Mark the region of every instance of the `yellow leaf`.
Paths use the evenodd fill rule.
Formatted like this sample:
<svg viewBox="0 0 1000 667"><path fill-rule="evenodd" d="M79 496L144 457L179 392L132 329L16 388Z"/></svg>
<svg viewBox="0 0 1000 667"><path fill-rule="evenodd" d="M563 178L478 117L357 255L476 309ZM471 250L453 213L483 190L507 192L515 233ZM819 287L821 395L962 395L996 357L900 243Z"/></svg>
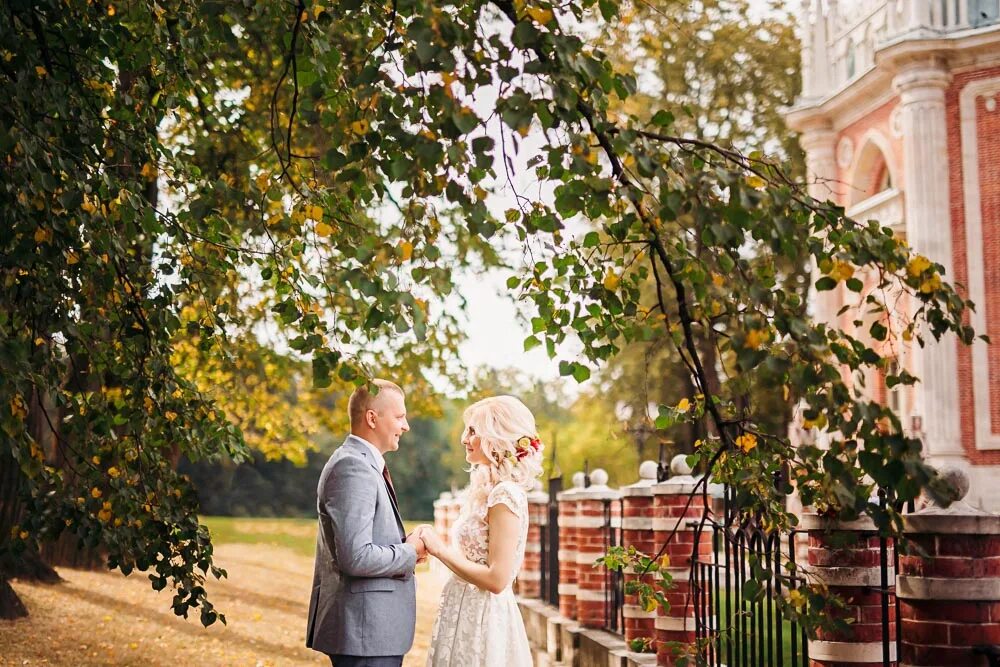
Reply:
<svg viewBox="0 0 1000 667"><path fill-rule="evenodd" d="M109 5L107 9L107 14L112 17L116 15L116 10L114 6L113 5Z"/></svg>
<svg viewBox="0 0 1000 667"><path fill-rule="evenodd" d="M102 492L99 488L95 487L93 487L91 491L91 496L96 499L101 497L102 496Z"/></svg>
<svg viewBox="0 0 1000 667"><path fill-rule="evenodd" d="M688 412L691 406L689 399L685 397L680 400L676 407L676 410L681 413L685 413Z"/></svg>
<svg viewBox="0 0 1000 667"><path fill-rule="evenodd" d="M142 177L148 181L154 181L157 177L157 169L152 163L148 162L142 167L141 172L140 171Z"/></svg>
<svg viewBox="0 0 1000 667"><path fill-rule="evenodd" d="M532 20L541 25L546 25L555 18L552 10L539 7L530 7L527 9L527 13L532 19Z"/></svg>
<svg viewBox="0 0 1000 667"><path fill-rule="evenodd" d="M620 277L612 271L609 270L606 274L603 280L603 286L609 291L615 291L620 283Z"/></svg>
<svg viewBox="0 0 1000 667"><path fill-rule="evenodd" d="M713 272L712 275L712 280L713 284L717 287L722 287L725 281L723 275Z"/></svg>
<svg viewBox="0 0 1000 667"><path fill-rule="evenodd" d="M39 244L44 243L51 243L52 237L52 232L49 228L40 227L35 230L34 238L35 242Z"/></svg>
<svg viewBox="0 0 1000 667"><path fill-rule="evenodd" d="M413 252L413 244L407 241L402 241L399 246L402 260L407 261L411 259Z"/></svg>
<svg viewBox="0 0 1000 667"><path fill-rule="evenodd" d="M323 222L318 222L315 228L315 231L318 236L324 237L328 237L332 235L335 229L330 225Z"/></svg>
<svg viewBox="0 0 1000 667"><path fill-rule="evenodd" d="M913 331L912 327L908 327L903 330L902 335L903 341L911 341L913 337Z"/></svg>
<svg viewBox="0 0 1000 667"><path fill-rule="evenodd" d="M643 606L644 612L650 613L656 611L657 606L657 602L655 598L647 598Z"/></svg>
<svg viewBox="0 0 1000 667"><path fill-rule="evenodd" d="M907 272L913 279L918 277L931 267L931 262L925 257L921 255L916 255L907 263Z"/></svg>
<svg viewBox="0 0 1000 667"><path fill-rule="evenodd" d="M10 408L12 416L22 419L27 416L27 410L23 399L20 394L15 394L10 401Z"/></svg>
<svg viewBox="0 0 1000 667"><path fill-rule="evenodd" d="M44 77L48 75L47 69L43 66L36 66L35 69L37 76L42 77Z"/></svg>
<svg viewBox="0 0 1000 667"><path fill-rule="evenodd" d="M351 125L351 129L354 134L358 135L362 135L367 133L370 127L369 120L364 119L353 122Z"/></svg>
<svg viewBox="0 0 1000 667"><path fill-rule="evenodd" d="M661 569L670 568L670 559L669 555L665 554L659 559L659 565Z"/></svg>
<svg viewBox="0 0 1000 667"><path fill-rule="evenodd" d="M66 256L67 258L67 264L72 265L79 263L79 256L74 251L69 251Z"/></svg>
<svg viewBox="0 0 1000 667"><path fill-rule="evenodd" d="M753 174L746 176L746 183L751 187L757 189L763 189L766 185L766 181L759 176Z"/></svg>
<svg viewBox="0 0 1000 667"><path fill-rule="evenodd" d="M308 217L314 220L319 221L323 219L324 211L322 207L316 205L308 206L307 213Z"/></svg>
<svg viewBox="0 0 1000 667"><path fill-rule="evenodd" d="M177 419L178 416L176 412L170 411L165 412L165 416L167 420L172 422Z"/></svg>
<svg viewBox="0 0 1000 667"><path fill-rule="evenodd" d="M922 282L919 288L920 293L929 294L940 288L942 283L940 277L937 273L933 273L931 276Z"/></svg>
<svg viewBox="0 0 1000 667"><path fill-rule="evenodd" d="M737 447L741 449L744 453L748 453L757 446L757 439L755 435L751 434L744 434L737 437L735 443Z"/></svg>
<svg viewBox="0 0 1000 667"><path fill-rule="evenodd" d="M746 333L745 346L750 349L756 350L770 340L770 332L766 330L752 329Z"/></svg>
<svg viewBox="0 0 1000 667"><path fill-rule="evenodd" d="M40 337L37 337L34 341L34 342L36 346L40 346L44 344L44 339Z"/></svg>
<svg viewBox="0 0 1000 667"><path fill-rule="evenodd" d="M830 277L837 281L847 280L853 277L854 269L849 262L841 260L835 260L832 264L828 273Z"/></svg>

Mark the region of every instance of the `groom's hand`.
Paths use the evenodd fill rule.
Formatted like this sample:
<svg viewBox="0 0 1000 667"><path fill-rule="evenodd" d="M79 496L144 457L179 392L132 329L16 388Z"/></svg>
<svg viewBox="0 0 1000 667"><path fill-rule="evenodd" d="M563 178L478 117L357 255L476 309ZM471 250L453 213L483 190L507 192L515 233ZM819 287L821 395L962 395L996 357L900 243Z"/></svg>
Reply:
<svg viewBox="0 0 1000 667"><path fill-rule="evenodd" d="M412 545L415 548L417 556L417 563L424 562L427 558L427 552L426 547L423 541L418 535L418 531L414 531L406 537L405 543Z"/></svg>

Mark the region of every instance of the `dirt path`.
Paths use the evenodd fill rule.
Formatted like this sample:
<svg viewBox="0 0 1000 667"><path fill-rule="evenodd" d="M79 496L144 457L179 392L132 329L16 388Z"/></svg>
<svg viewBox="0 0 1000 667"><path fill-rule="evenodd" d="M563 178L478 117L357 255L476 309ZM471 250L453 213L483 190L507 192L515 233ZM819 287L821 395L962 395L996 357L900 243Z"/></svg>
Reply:
<svg viewBox="0 0 1000 667"><path fill-rule="evenodd" d="M210 598L227 615L228 625L202 628L195 613L189 621L174 616L170 608L171 592L154 593L141 573L126 578L117 573L60 570L66 582L55 587L14 582L15 587L32 616L15 622L0 622L0 665L65 665L82 666L113 665L162 667L211 666L304 666L329 665L324 657L303 647L313 561L286 548L255 544L226 544L217 546L217 563L228 570L229 579L209 583ZM404 662L404 667L423 666L442 581L424 566L418 572L417 626L414 646Z"/></svg>

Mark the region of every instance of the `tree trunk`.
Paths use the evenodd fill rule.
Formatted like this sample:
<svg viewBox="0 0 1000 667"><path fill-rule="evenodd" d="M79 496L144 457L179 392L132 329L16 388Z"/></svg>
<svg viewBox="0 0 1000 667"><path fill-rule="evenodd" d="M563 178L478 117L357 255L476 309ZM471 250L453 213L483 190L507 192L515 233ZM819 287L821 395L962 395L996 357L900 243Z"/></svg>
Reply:
<svg viewBox="0 0 1000 667"><path fill-rule="evenodd" d="M28 616L28 611L4 575L0 572L0 620L12 620Z"/></svg>

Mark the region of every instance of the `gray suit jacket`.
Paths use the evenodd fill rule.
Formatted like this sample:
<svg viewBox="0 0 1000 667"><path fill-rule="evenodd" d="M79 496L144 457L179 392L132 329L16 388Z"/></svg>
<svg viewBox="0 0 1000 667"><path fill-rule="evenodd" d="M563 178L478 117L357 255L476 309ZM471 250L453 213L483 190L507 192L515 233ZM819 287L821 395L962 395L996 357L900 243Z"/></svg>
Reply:
<svg viewBox="0 0 1000 667"><path fill-rule="evenodd" d="M413 575L416 559L416 549L404 543L405 532L398 510L392 500L382 475L366 445L352 435L335 451L323 469L318 486L319 526L313 587L311 596L306 646L330 655L396 656L405 654L412 645L415 622L415 583Z"/></svg>

